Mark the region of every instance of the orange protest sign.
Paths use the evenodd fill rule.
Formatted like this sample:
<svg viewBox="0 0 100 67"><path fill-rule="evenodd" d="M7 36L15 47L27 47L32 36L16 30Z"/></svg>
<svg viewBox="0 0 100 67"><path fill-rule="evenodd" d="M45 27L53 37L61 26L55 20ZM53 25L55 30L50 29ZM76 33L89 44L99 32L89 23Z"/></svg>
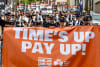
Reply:
<svg viewBox="0 0 100 67"><path fill-rule="evenodd" d="M20 6L23 6L25 4L23 3L19 3Z"/></svg>
<svg viewBox="0 0 100 67"><path fill-rule="evenodd" d="M76 26L72 27L56 28L52 29L39 27L21 28L22 27L16 28L18 27L12 28L13 27L6 28L4 29L3 40L3 46L2 63L2 67L100 67L100 62L99 64L100 58L100 41L99 43L100 37L100 26Z"/></svg>

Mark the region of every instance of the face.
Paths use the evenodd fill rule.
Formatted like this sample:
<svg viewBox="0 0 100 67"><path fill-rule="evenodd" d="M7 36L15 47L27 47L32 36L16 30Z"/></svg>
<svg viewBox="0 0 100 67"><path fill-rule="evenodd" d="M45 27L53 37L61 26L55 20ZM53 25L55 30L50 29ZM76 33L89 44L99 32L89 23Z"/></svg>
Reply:
<svg viewBox="0 0 100 67"><path fill-rule="evenodd" d="M89 16L88 21L91 21L91 18Z"/></svg>
<svg viewBox="0 0 100 67"><path fill-rule="evenodd" d="M10 17L13 18L14 18L14 16Z"/></svg>
<svg viewBox="0 0 100 67"><path fill-rule="evenodd" d="M56 16L59 16L57 13Z"/></svg>
<svg viewBox="0 0 100 67"><path fill-rule="evenodd" d="M52 20L50 20L50 23L53 24L55 22Z"/></svg>
<svg viewBox="0 0 100 67"><path fill-rule="evenodd" d="M6 19L9 20L12 18L10 16L6 16Z"/></svg>
<svg viewBox="0 0 100 67"><path fill-rule="evenodd" d="M75 21L76 19L75 15L74 17L73 17Z"/></svg>
<svg viewBox="0 0 100 67"><path fill-rule="evenodd" d="M79 20L82 20L81 16L80 18L79 16Z"/></svg>
<svg viewBox="0 0 100 67"><path fill-rule="evenodd" d="M64 22L59 22L61 28L62 27L64 26Z"/></svg>
<svg viewBox="0 0 100 67"><path fill-rule="evenodd" d="M46 20L49 20L48 16L47 18L46 16Z"/></svg>
<svg viewBox="0 0 100 67"><path fill-rule="evenodd" d="M36 14L39 15L39 13Z"/></svg>
<svg viewBox="0 0 100 67"><path fill-rule="evenodd" d="M88 23L88 21L84 21L84 24L87 25Z"/></svg>
<svg viewBox="0 0 100 67"><path fill-rule="evenodd" d="M64 13L61 14L64 15Z"/></svg>

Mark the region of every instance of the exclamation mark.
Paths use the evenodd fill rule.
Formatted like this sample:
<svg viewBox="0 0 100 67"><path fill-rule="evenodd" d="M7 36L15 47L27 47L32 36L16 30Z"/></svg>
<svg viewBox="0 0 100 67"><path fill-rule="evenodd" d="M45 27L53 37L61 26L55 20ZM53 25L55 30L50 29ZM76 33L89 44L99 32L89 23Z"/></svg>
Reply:
<svg viewBox="0 0 100 67"><path fill-rule="evenodd" d="M85 50L86 52L86 44L82 44L82 55L86 55Z"/></svg>

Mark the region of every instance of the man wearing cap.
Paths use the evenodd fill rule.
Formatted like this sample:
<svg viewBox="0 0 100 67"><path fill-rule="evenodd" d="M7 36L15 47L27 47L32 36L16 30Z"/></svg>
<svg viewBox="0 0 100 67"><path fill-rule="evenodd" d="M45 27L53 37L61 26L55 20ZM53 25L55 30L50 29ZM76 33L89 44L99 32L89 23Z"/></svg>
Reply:
<svg viewBox="0 0 100 67"><path fill-rule="evenodd" d="M11 25L13 24L8 21L5 21L1 19L1 16L0 18L0 25L2 29L2 34L3 32L3 28L7 25ZM9 20L8 15L7 13L6 16L7 19L5 20ZM1 38L3 36L0 36L0 40Z"/></svg>
<svg viewBox="0 0 100 67"><path fill-rule="evenodd" d="M9 12L5 14L6 18L4 19L8 22L10 22L11 16L11 12L10 14Z"/></svg>
<svg viewBox="0 0 100 67"><path fill-rule="evenodd" d="M53 17L49 17L49 28L53 28L57 26L54 24L54 18Z"/></svg>
<svg viewBox="0 0 100 67"><path fill-rule="evenodd" d="M36 25L36 26L40 26L42 24L43 20L42 16L40 16L38 12L37 13L34 19L33 19Z"/></svg>
<svg viewBox="0 0 100 67"><path fill-rule="evenodd" d="M16 21L14 16L16 16L12 14L11 17L10 22L15 23Z"/></svg>
<svg viewBox="0 0 100 67"><path fill-rule="evenodd" d="M92 17L90 16L85 16L84 19L84 25L92 25L93 24L92 21Z"/></svg>
<svg viewBox="0 0 100 67"><path fill-rule="evenodd" d="M60 23L59 21L60 27L65 27L65 18L62 16L60 19Z"/></svg>

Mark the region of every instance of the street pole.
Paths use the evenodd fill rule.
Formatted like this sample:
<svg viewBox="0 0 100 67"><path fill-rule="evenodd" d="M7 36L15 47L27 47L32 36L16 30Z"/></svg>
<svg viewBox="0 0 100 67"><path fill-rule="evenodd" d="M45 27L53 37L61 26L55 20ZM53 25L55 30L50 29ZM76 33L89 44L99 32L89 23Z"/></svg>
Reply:
<svg viewBox="0 0 100 67"><path fill-rule="evenodd" d="M48 0L48 4L49 4L49 0Z"/></svg>
<svg viewBox="0 0 100 67"><path fill-rule="evenodd" d="M37 3L36 5L37 0L35 0L35 8L36 10L34 11L37 11Z"/></svg>
<svg viewBox="0 0 100 67"><path fill-rule="evenodd" d="M75 1L75 7L76 5L76 0Z"/></svg>
<svg viewBox="0 0 100 67"><path fill-rule="evenodd" d="M62 13L63 11L63 0L62 1Z"/></svg>
<svg viewBox="0 0 100 67"><path fill-rule="evenodd" d="M19 4L20 2L20 0L19 0Z"/></svg>
<svg viewBox="0 0 100 67"><path fill-rule="evenodd" d="M20 0L19 0L19 4L20 4ZM19 7L18 7L18 10L19 10ZM20 6L20 5L19 5Z"/></svg>
<svg viewBox="0 0 100 67"><path fill-rule="evenodd" d="M92 0L92 11L95 9L93 8L94 6L94 0Z"/></svg>
<svg viewBox="0 0 100 67"><path fill-rule="evenodd" d="M55 5L57 5L57 0L55 0Z"/></svg>
<svg viewBox="0 0 100 67"><path fill-rule="evenodd" d="M26 11L26 0L25 1L25 13Z"/></svg>
<svg viewBox="0 0 100 67"><path fill-rule="evenodd" d="M12 10L12 0L11 1L11 12Z"/></svg>

